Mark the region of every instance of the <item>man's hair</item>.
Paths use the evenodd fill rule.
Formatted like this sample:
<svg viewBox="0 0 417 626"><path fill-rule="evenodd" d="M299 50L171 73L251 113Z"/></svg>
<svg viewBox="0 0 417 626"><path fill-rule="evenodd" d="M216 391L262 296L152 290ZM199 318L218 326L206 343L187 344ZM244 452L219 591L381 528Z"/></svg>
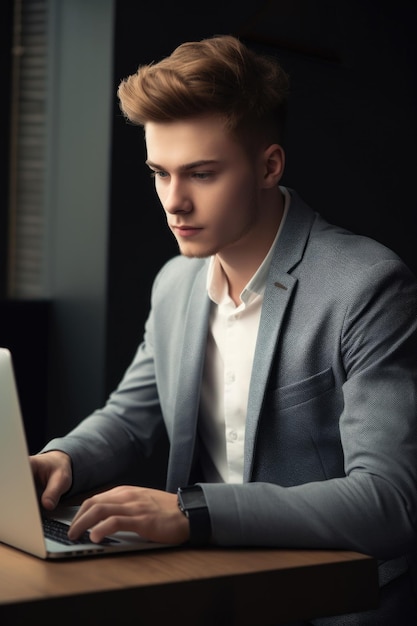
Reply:
<svg viewBox="0 0 417 626"><path fill-rule="evenodd" d="M210 114L220 115L229 131L236 133L248 130L265 133L276 141L280 141L285 117L288 82L288 77L277 61L272 57L255 53L233 36L223 35L205 39L201 41L184 43L175 49L172 54L159 62L139 67L137 72L123 80L119 86L118 93L121 109L127 119L133 123L144 126L148 122L168 122Z"/></svg>

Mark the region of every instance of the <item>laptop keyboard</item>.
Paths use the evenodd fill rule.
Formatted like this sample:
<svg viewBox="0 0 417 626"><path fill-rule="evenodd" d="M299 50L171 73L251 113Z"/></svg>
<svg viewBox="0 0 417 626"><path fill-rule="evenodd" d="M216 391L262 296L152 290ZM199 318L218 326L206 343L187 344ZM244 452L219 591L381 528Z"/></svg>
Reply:
<svg viewBox="0 0 417 626"><path fill-rule="evenodd" d="M89 536L89 532L87 531L76 540L70 540L67 535L69 527L68 525L57 520L44 517L42 520L45 537L66 545L75 545L90 544L92 543ZM99 544L109 544L118 543L118 541L112 538L106 537Z"/></svg>

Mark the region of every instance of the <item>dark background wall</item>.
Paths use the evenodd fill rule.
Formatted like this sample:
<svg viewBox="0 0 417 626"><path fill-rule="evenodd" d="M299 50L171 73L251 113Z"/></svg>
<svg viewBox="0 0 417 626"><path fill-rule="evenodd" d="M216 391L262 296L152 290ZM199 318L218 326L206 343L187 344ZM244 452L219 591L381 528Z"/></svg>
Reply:
<svg viewBox="0 0 417 626"><path fill-rule="evenodd" d="M417 233L416 202L414 190L417 138L416 106L417 10L413 0L395 2L360 0L278 0L271 2L213 2L197 17L194 2L142 4L119 0L116 5L114 74L115 92L121 79L136 70L138 65L160 59L180 43L220 33L233 33L253 47L275 54L290 75L291 89L286 145L287 165L284 183L296 189L312 207L334 222L375 238L392 248L416 271L415 237ZM107 389L113 388L135 351L148 310L150 286L155 272L176 250L143 163L145 157L141 130L126 124L121 116L115 98L114 110L109 261L107 348Z"/></svg>
<svg viewBox="0 0 417 626"><path fill-rule="evenodd" d="M80 372L69 369L62 376L75 381L70 393L82 396L94 375L105 380L103 393L97 391L97 406L104 402L134 355L148 311L151 285L158 268L178 251L156 197L146 167L142 131L125 123L117 105L116 92L120 80L137 69L138 65L162 58L180 43L222 33L234 34L253 47L277 55L290 76L291 90L286 143L287 165L283 183L295 188L312 207L334 222L375 238L394 249L417 274L416 237L417 215L414 183L416 176L417 122L416 118L417 10L416 0L398 0L394 3L383 0L279 0L269 1L214 0L203 8L190 1L151 3L127 0L114 0L114 19L111 157L109 171L110 203L108 241L97 241L97 249L108 246L105 346L99 346L96 370L85 376L77 391ZM18 381L30 419L29 430L32 450L39 449L46 431L45 407L53 386L47 372L49 321L54 325L56 302L51 301L52 310L46 304L5 302L8 174L10 107L7 92L10 85L11 39L13 0L3 2L0 24L1 71L4 95L0 107L0 344L12 346L18 362ZM81 326L90 313L80 305L74 316L72 294L64 294L60 306L71 324ZM49 420L54 435L64 427L63 411L52 410ZM86 337L79 351L95 352L88 344L88 333L84 327L76 336ZM61 366L58 341L54 341L55 362L49 366ZM92 40L91 54L98 57L100 48ZM83 416L73 411L67 420L75 422ZM72 13L88 5L71 3ZM70 117L71 123L85 118ZM90 136L88 146L97 145ZM75 147L75 155L84 149Z"/></svg>

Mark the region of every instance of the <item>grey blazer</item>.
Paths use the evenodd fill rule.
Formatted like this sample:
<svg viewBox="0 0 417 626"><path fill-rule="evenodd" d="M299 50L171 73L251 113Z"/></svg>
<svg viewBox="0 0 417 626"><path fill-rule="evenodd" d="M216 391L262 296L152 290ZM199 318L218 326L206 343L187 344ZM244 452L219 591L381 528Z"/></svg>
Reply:
<svg viewBox="0 0 417 626"><path fill-rule="evenodd" d="M244 484L202 484L211 516L213 543L225 546L235 545L354 549L390 562L382 566L381 585L405 573L415 561L417 528L417 285L414 277L395 254L378 243L329 224L292 193L291 206L272 260L266 287L251 378L246 424ZM167 489L172 491L189 483L198 453L199 396L210 305L206 290L207 260L178 257L168 261L156 278L144 338L128 371L104 408L94 413L64 438L51 441L45 449L60 448L72 456L74 468L74 491L89 489L110 480L133 459L148 455L162 429L166 429L170 444Z"/></svg>

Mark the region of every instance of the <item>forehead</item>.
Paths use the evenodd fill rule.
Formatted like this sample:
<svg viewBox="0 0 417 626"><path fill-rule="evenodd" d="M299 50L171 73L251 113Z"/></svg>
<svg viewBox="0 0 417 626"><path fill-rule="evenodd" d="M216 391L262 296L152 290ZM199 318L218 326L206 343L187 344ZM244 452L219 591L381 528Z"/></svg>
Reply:
<svg viewBox="0 0 417 626"><path fill-rule="evenodd" d="M227 132L222 119L214 116L208 116L170 122L148 122L145 126L145 138L148 160L161 165L176 166L201 160L222 160L226 157L235 158L243 151L243 147L234 136Z"/></svg>

